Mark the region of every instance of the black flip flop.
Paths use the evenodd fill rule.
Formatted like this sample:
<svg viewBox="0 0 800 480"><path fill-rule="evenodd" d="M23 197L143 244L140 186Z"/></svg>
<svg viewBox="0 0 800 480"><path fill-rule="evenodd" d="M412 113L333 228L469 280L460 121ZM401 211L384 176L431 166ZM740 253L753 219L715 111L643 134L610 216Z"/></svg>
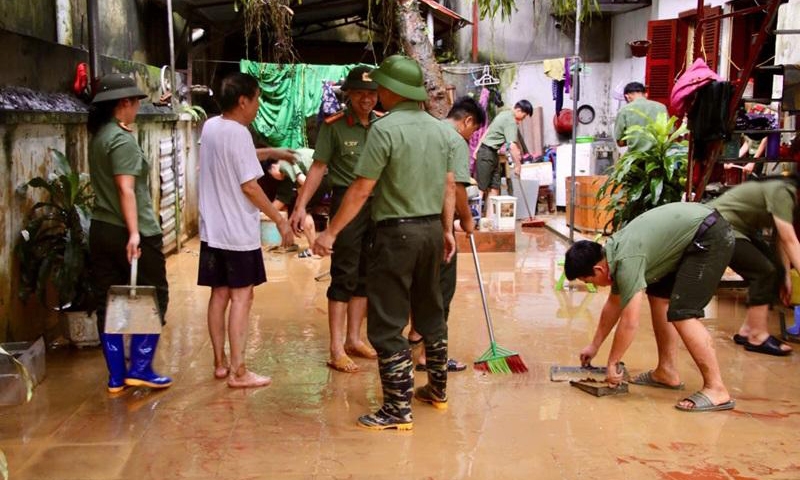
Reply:
<svg viewBox="0 0 800 480"><path fill-rule="evenodd" d="M763 343L757 345L747 342L743 347L748 351L776 356L787 356L791 354L791 351L783 351L780 347L782 342L771 334Z"/></svg>
<svg viewBox="0 0 800 480"><path fill-rule="evenodd" d="M748 338L745 336L737 334L734 334L732 338L735 343L735 344L744 346L748 344Z"/></svg>
<svg viewBox="0 0 800 480"><path fill-rule="evenodd" d="M456 359L450 358L447 363L448 372L459 372L464 370L468 367L464 364L460 364ZM426 371L426 365L418 363L415 368L416 371L422 372Z"/></svg>

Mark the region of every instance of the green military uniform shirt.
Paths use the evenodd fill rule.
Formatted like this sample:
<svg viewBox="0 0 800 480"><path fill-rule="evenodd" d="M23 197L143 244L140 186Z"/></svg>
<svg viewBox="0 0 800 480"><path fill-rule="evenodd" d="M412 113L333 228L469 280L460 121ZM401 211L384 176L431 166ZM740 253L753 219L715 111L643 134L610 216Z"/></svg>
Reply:
<svg viewBox="0 0 800 480"><path fill-rule="evenodd" d="M628 128L633 125L639 125L644 126L651 120L655 119L659 113L667 114L667 108L661 103L640 97L622 107L619 111L616 118L614 134L615 140L619 141L623 138ZM643 150L648 148L648 142L635 136L627 141L627 146L631 149Z"/></svg>
<svg viewBox="0 0 800 480"><path fill-rule="evenodd" d="M455 182L468 185L471 184L471 177L469 171L469 162L470 156L469 147L466 141L458 132L454 124L445 118L442 122L444 124L447 135L448 142L453 155Z"/></svg>
<svg viewBox="0 0 800 480"><path fill-rule="evenodd" d="M329 124L324 122L319 131L315 147L314 159L328 166L328 176L332 187L347 187L352 183L356 176L353 172L366 140L368 129L350 112L345 112L343 116ZM378 117L372 112L369 119L373 120Z"/></svg>
<svg viewBox="0 0 800 480"><path fill-rule="evenodd" d="M390 113L372 123L368 138L354 171L356 176L377 180L372 207L372 219L377 222L389 218L402 218L432 215L442 213L446 174L453 171L453 159L445 128L440 121L419 108L418 102L404 101L395 106Z"/></svg>
<svg viewBox="0 0 800 480"><path fill-rule="evenodd" d="M774 228L773 215L782 220L792 223L796 196L796 187L788 181L777 179L764 181L752 181L746 182L728 191L710 203L731 225L737 238L752 238L764 228Z"/></svg>
<svg viewBox="0 0 800 480"><path fill-rule="evenodd" d="M117 175L131 175L135 177L134 193L137 205L139 234L143 236L154 236L162 233L153 208L149 178L151 165L133 135L114 122L108 122L93 136L89 149L89 161L92 187L96 196L92 215L93 219L114 225L126 227L114 178Z"/></svg>
<svg viewBox="0 0 800 480"><path fill-rule="evenodd" d="M279 161L279 169L286 177L284 181L288 180L293 185L296 183L298 175L302 174L307 175L310 168L313 162L314 150L306 148L300 148L295 150L295 162L291 163L283 160Z"/></svg>
<svg viewBox="0 0 800 480"><path fill-rule="evenodd" d="M685 250L696 234L701 222L714 211L707 205L691 202L686 203L671 203L643 213L609 238L605 246L605 254L609 267L612 280L612 292L621 296L621 308L625 307L635 294L675 270L682 258Z"/></svg>
<svg viewBox="0 0 800 480"><path fill-rule="evenodd" d="M482 144L487 146L496 150L505 144L517 141L517 125L513 111L508 110L499 113L491 122L483 139Z"/></svg>

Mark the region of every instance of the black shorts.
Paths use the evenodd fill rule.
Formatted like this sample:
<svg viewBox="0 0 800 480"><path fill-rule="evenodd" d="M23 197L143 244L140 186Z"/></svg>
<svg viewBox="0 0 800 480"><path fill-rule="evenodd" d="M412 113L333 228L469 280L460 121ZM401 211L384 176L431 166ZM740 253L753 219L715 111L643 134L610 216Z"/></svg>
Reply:
<svg viewBox="0 0 800 480"><path fill-rule="evenodd" d="M220 249L208 246L207 242L201 242L201 246L199 258L198 285L202 286L239 288L259 285L266 282L266 274L261 249L246 251L235 251Z"/></svg>

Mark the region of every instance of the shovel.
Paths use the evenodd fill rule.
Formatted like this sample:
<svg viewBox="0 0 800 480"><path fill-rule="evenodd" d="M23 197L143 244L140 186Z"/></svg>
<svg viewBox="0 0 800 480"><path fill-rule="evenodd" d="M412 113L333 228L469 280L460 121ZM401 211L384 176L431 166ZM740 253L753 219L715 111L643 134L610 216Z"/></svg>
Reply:
<svg viewBox="0 0 800 480"><path fill-rule="evenodd" d="M105 334L161 334L161 320L157 301L156 288L152 286L137 286L138 259L134 258L131 263L130 285L115 285L111 286L108 293L105 326Z"/></svg>

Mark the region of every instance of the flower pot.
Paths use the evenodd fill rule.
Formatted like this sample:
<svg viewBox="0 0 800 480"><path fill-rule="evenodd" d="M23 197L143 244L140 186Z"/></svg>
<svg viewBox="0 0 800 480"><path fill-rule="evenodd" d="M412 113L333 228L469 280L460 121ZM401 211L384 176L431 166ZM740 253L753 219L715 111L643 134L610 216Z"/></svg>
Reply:
<svg viewBox="0 0 800 480"><path fill-rule="evenodd" d="M632 56L637 57L644 57L648 54L651 44L650 40L636 40L628 43L631 51Z"/></svg>

